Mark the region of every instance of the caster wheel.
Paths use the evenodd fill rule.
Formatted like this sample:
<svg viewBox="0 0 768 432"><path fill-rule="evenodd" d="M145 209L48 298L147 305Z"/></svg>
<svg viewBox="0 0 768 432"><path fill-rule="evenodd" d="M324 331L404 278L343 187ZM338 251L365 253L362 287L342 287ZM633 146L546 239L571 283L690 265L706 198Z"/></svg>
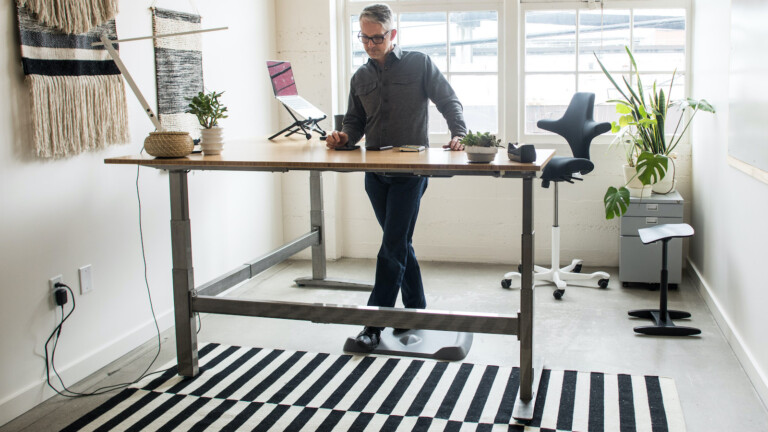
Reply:
<svg viewBox="0 0 768 432"><path fill-rule="evenodd" d="M600 279L598 282L599 287L602 288L607 288L609 280L610 279Z"/></svg>
<svg viewBox="0 0 768 432"><path fill-rule="evenodd" d="M582 269L582 264L580 263L575 266L573 270L574 273L580 273Z"/></svg>
<svg viewBox="0 0 768 432"><path fill-rule="evenodd" d="M511 279L503 279L501 282L501 286L504 288L510 288L511 286Z"/></svg>
<svg viewBox="0 0 768 432"><path fill-rule="evenodd" d="M310 133L306 133L308 134L305 134L305 136L307 140L311 139L312 135Z"/></svg>
<svg viewBox="0 0 768 432"><path fill-rule="evenodd" d="M518 273L521 273L522 275L522 264L519 264L518 267Z"/></svg>
<svg viewBox="0 0 768 432"><path fill-rule="evenodd" d="M556 289L553 293L553 295L555 299L560 300L564 294L564 290L558 289Z"/></svg>

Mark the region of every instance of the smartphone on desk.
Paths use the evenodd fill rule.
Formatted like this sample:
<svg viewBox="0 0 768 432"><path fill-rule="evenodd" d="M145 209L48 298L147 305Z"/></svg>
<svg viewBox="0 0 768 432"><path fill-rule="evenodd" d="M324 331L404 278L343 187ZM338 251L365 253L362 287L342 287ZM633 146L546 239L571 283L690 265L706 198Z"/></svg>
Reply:
<svg viewBox="0 0 768 432"><path fill-rule="evenodd" d="M404 145L399 147L399 151L404 152L419 152L424 151L426 147L422 145Z"/></svg>
<svg viewBox="0 0 768 432"><path fill-rule="evenodd" d="M377 147L373 146L366 146L366 150L369 151L379 151L391 149L394 147L390 145L388 146L381 146Z"/></svg>
<svg viewBox="0 0 768 432"><path fill-rule="evenodd" d="M359 146L355 145L344 145L346 146L335 147L334 150L339 151L348 151L355 150L359 149Z"/></svg>

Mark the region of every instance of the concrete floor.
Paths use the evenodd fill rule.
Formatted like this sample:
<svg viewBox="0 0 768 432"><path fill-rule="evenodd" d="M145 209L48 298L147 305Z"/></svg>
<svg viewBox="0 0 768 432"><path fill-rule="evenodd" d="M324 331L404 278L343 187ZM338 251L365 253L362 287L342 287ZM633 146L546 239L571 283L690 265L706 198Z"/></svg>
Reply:
<svg viewBox="0 0 768 432"><path fill-rule="evenodd" d="M550 285L541 286L536 292L535 349L547 368L666 376L675 379L688 431L768 431L768 413L701 297L686 277L678 290L670 291L669 308L690 311L693 318L678 323L701 328L700 337L677 338L638 336L631 329L646 322L627 318L627 309L658 307L658 292L640 288L622 288L617 278L617 269L608 269L613 277L607 289L569 287L562 301L554 300ZM358 327L316 324L306 322L214 315L204 315L198 341L341 354L344 340L358 332ZM519 291L500 289L500 276L509 269L501 265L421 262L429 308L435 309L475 312L516 313L519 303ZM287 261L263 273L229 294L246 298L344 304L366 304L367 292L295 287L293 279L311 274L310 261ZM109 395L78 399L52 398L0 428L1 432L58 430L109 398ZM156 351L156 340L152 340L75 386L80 391L134 379L148 364ZM466 362L515 366L519 364L517 337L476 334ZM374 260L345 259L328 264L328 275L371 282L374 271ZM163 344L158 366L175 358L173 328L162 334Z"/></svg>

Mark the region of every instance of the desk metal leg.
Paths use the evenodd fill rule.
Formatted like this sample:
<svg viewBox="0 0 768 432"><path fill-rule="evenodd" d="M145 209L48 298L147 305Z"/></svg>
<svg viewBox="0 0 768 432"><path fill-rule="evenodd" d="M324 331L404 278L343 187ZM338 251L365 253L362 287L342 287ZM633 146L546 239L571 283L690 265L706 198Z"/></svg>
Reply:
<svg viewBox="0 0 768 432"><path fill-rule="evenodd" d="M522 214L523 218L522 235L522 265L518 338L520 343L520 386L513 412L513 418L526 420L532 418L535 400L534 394L541 372L541 364L535 364L533 347L534 325L534 286L533 273L534 239L535 234L533 223L534 214L533 207L533 177L524 177L523 182L523 199Z"/></svg>
<svg viewBox="0 0 768 432"><path fill-rule="evenodd" d="M298 286L337 288L369 290L372 290L372 285L353 281L329 278L326 277L326 262L324 216L322 185L322 173L318 171L310 171L310 216L311 228L312 232L319 231L320 235L320 239L318 243L311 246L312 261L312 278L301 278L294 280Z"/></svg>
<svg viewBox="0 0 768 432"><path fill-rule="evenodd" d="M173 294L175 314L175 325L178 375L193 377L199 373L198 362L196 324L191 308L191 296L194 291L194 280L191 243L191 225L189 217L187 171L169 171L171 214L171 229L173 280Z"/></svg>
<svg viewBox="0 0 768 432"><path fill-rule="evenodd" d="M322 173L313 171L310 174L310 215L311 231L320 231L320 242L311 247L312 263L312 278L318 280L326 278L326 262L325 239L323 198L322 187Z"/></svg>

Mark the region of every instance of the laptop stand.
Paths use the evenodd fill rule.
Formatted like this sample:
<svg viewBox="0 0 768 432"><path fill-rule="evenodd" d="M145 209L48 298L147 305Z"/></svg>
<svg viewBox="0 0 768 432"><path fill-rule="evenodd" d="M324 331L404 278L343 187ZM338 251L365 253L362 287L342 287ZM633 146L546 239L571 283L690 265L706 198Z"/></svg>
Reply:
<svg viewBox="0 0 768 432"><path fill-rule="evenodd" d="M308 140L311 139L311 134L313 131L319 133L322 137L326 136L326 132L317 124L328 116L324 115L320 118L310 118L303 120L299 120L290 108L284 103L282 104L294 120L294 123L276 133L268 138L270 140L286 132L285 136L287 137L293 134L302 132Z"/></svg>

